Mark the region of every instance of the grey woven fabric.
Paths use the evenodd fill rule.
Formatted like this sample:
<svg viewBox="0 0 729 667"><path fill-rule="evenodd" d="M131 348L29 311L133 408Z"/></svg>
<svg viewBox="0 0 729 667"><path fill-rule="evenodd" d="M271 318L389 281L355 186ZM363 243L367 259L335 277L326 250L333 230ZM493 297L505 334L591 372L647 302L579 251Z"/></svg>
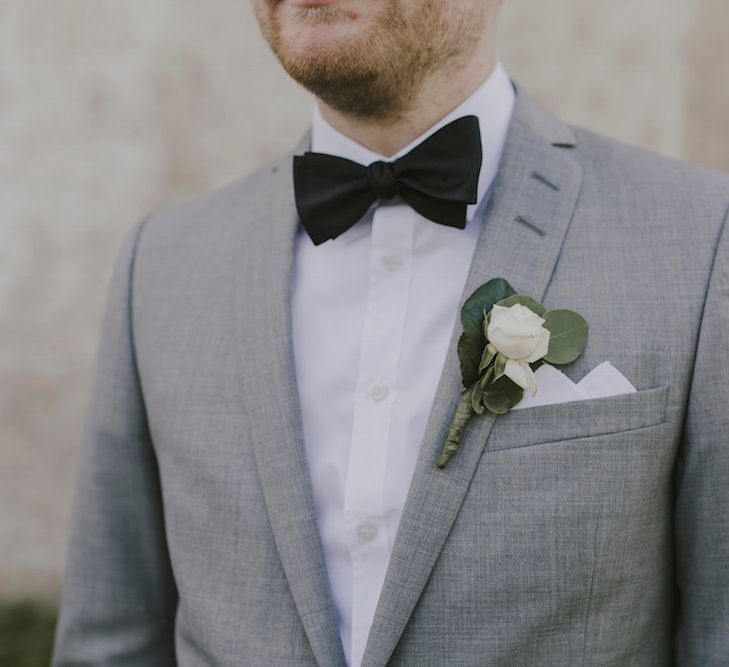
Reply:
<svg viewBox="0 0 729 667"><path fill-rule="evenodd" d="M461 326L456 322L363 661L364 666L728 665L729 651L729 232L723 232L729 206L729 177L674 162L566 125L540 109L519 89L516 108L462 299L491 277L504 276L519 292L583 314L591 326L586 352L565 371L574 380L608 359L639 389L636 394L546 406L472 419L458 453L444 471L434 466L461 388L455 343ZM282 160L201 200L151 216L134 227L118 257L109 291L78 479L53 665L155 666L342 665L344 661L314 514L294 369L290 305L296 219L289 154Z"/></svg>

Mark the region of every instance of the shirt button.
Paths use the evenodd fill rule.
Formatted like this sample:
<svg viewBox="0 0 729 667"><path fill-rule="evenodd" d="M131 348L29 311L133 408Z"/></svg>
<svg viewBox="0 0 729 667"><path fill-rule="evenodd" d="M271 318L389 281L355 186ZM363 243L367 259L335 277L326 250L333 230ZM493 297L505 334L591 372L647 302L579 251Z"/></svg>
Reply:
<svg viewBox="0 0 729 667"><path fill-rule="evenodd" d="M386 386L379 384L374 384L369 387L368 394L370 398L376 401L380 401L386 397L388 393L388 390Z"/></svg>
<svg viewBox="0 0 729 667"><path fill-rule="evenodd" d="M402 263L402 259L400 255L396 252L388 252L383 255L381 260L383 267L389 271L393 271L397 269Z"/></svg>
<svg viewBox="0 0 729 667"><path fill-rule="evenodd" d="M375 539L377 535L378 530L376 524L370 521L364 521L359 524L356 529L357 536L361 541L365 542L369 542Z"/></svg>

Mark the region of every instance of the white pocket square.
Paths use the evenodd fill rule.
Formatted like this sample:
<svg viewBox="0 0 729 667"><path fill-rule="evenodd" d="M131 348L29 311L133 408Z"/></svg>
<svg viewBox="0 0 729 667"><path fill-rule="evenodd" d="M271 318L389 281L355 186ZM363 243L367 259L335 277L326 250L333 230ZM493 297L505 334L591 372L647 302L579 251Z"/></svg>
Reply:
<svg viewBox="0 0 729 667"><path fill-rule="evenodd" d="M533 396L526 390L524 396L520 402L514 406L513 410L565 402L598 398L637 392L636 388L609 362L605 361L594 368L576 384L555 367L544 362L534 373L537 384L537 393Z"/></svg>

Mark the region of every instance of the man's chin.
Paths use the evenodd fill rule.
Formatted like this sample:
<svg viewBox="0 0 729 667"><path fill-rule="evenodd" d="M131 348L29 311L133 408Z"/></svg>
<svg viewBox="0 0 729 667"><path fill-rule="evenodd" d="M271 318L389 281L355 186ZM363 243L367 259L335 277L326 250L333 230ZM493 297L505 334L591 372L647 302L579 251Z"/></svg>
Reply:
<svg viewBox="0 0 729 667"><path fill-rule="evenodd" d="M370 117L375 113L381 113L392 106L390 100L400 96L399 92L393 95L391 82L397 78L392 71L393 61L400 45L388 39L388 5L383 5L380 0L368 0L355 5L354 0L339 0L323 4L303 6L303 0L269 0L267 36L274 52L285 69L293 79L333 107L354 114Z"/></svg>

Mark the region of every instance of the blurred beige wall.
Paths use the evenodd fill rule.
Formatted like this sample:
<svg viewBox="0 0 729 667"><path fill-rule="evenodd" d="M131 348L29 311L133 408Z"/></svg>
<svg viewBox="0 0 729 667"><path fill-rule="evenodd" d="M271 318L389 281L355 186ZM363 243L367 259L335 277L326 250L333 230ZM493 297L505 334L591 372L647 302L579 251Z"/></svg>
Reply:
<svg viewBox="0 0 729 667"><path fill-rule="evenodd" d="M307 126L311 98L284 76L260 37L247 0L0 0L0 423L0 596L55 596L62 569L71 498L102 309L113 259L129 227L147 212L191 198L241 176L293 145ZM729 171L729 39L729 2L724 0L504 0L499 53L510 74L549 108L567 120L663 153Z"/></svg>

